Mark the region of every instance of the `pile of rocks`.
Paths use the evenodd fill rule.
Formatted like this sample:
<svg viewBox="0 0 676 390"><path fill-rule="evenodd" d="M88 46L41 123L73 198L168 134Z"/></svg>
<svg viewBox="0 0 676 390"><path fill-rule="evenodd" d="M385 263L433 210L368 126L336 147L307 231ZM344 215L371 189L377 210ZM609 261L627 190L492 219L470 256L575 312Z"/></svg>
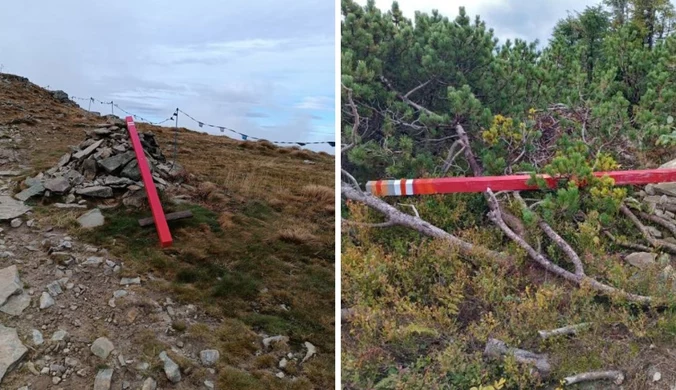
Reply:
<svg viewBox="0 0 676 390"><path fill-rule="evenodd" d="M638 195L648 214L655 215L676 224L676 182L668 182L670 183L648 184ZM658 169L676 169L676 160L671 161L663 165ZM676 239L673 240L676 244Z"/></svg>
<svg viewBox="0 0 676 390"><path fill-rule="evenodd" d="M124 122L117 118L108 117L108 122L98 125L92 129L86 131L86 139L78 145L72 148L72 152L63 155L56 166L24 181L25 189L14 196L23 202L34 196L65 196L65 203L57 203L57 207L70 208L85 208L86 198L112 198L122 194L124 204L131 206L141 203L145 194L135 154ZM158 190L164 190L177 178L181 171L179 166L166 161L153 134L149 133L138 133L143 146L148 163Z"/></svg>

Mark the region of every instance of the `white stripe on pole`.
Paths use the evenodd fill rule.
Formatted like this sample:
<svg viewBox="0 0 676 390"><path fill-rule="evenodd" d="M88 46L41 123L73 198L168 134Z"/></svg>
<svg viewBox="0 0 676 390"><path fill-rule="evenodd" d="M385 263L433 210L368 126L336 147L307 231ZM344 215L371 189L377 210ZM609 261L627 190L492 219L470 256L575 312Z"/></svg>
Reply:
<svg viewBox="0 0 676 390"><path fill-rule="evenodd" d="M395 180L393 181L394 189L394 195L399 196L401 196L401 184L400 186L401 180Z"/></svg>
<svg viewBox="0 0 676 390"><path fill-rule="evenodd" d="M407 179L405 183L405 188L406 194L404 195L414 195L413 186L413 179Z"/></svg>

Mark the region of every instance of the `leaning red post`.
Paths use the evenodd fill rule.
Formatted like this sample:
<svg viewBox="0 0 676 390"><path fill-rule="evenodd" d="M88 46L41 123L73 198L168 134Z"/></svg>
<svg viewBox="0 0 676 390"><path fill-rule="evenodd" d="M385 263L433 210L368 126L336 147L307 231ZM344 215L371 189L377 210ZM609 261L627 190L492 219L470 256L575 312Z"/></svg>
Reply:
<svg viewBox="0 0 676 390"><path fill-rule="evenodd" d="M162 248L171 246L173 241L167 222L153 179L151 172L146 159L145 154L136 129L132 116L126 116L126 122L128 131L137 160L139 170L144 184L160 243Z"/></svg>

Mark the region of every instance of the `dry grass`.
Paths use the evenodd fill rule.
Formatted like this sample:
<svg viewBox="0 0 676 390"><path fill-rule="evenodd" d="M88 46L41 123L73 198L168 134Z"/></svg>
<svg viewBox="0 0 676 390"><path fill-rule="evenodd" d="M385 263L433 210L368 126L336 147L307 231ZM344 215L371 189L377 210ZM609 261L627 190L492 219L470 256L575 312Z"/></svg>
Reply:
<svg viewBox="0 0 676 390"><path fill-rule="evenodd" d="M309 200L319 203L323 205L335 205L335 190L331 187L321 185L311 184L312 185L307 185L301 188L301 194Z"/></svg>
<svg viewBox="0 0 676 390"><path fill-rule="evenodd" d="M296 226L281 230L279 233L279 239L289 242L294 243L301 244L305 244L314 243L318 241L318 237L314 235L307 229L301 226Z"/></svg>

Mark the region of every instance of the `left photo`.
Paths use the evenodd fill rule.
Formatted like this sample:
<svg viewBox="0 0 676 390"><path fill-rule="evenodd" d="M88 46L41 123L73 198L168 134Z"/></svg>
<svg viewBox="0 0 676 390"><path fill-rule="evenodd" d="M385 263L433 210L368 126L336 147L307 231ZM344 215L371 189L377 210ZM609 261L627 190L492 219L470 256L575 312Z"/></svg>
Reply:
<svg viewBox="0 0 676 390"><path fill-rule="evenodd" d="M0 26L0 390L115 389L330 389L335 384L335 71L335 2L302 0L289 3L260 0L227 4L212 0L164 3L124 0L108 3L69 0L37 7L17 1L2 8L6 20Z"/></svg>

